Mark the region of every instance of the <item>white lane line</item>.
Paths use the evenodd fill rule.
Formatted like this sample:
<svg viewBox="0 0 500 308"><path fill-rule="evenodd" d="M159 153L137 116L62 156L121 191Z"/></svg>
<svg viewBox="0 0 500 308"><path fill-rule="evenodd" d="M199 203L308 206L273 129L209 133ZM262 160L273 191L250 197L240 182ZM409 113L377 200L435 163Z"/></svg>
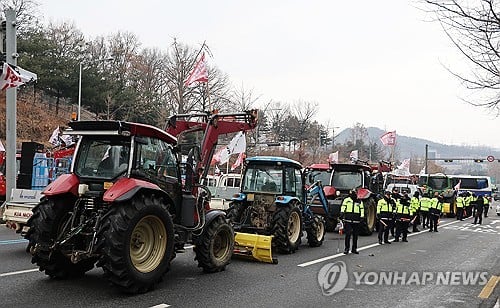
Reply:
<svg viewBox="0 0 500 308"><path fill-rule="evenodd" d="M340 253L337 254L317 259L297 265L299 267L305 267L319 263L329 260L337 258L345 255L346 254ZM370 244L359 248L356 250L361 251L368 249L378 246L381 244L375 243L374 244ZM430 233L427 231L421 230L423 231L408 234L408 237L413 236L415 236L421 234ZM460 222L460 220L456 220L439 226L441 228L448 225L454 224Z"/></svg>
<svg viewBox="0 0 500 308"><path fill-rule="evenodd" d="M15 275L27 273L38 271L40 270L37 268L35 269L23 270L19 271L4 273L0 274L0 277L3 277Z"/></svg>
<svg viewBox="0 0 500 308"><path fill-rule="evenodd" d="M151 308L162 308L171 307L170 305L162 303L163 304L159 304L154 306L148 307Z"/></svg>
<svg viewBox="0 0 500 308"><path fill-rule="evenodd" d="M23 243L28 243L28 240L24 239L13 239L11 240L4 240L0 241L0 245L16 244Z"/></svg>
<svg viewBox="0 0 500 308"><path fill-rule="evenodd" d="M13 272L4 273L0 274L0 277L3 277L15 275L27 273L38 271L38 267L37 269L33 269L17 271ZM188 249L190 249L194 247L194 245L187 245L183 248ZM157 306L160 307L171 307L168 305L166 306ZM160 305L164 305L166 304L162 304ZM154 307L156 308L156 306L152 306Z"/></svg>

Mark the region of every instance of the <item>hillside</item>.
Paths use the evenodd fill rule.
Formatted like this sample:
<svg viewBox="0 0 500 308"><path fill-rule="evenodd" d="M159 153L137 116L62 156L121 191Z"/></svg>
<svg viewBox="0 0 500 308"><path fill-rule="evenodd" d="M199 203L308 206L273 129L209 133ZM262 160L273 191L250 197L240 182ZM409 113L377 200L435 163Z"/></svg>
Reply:
<svg viewBox="0 0 500 308"><path fill-rule="evenodd" d="M17 104L17 136L18 148L20 148L20 143L24 141L35 141L49 146L48 141L53 131L59 126L66 126L71 117L71 107L66 106L60 107L57 113L55 104L48 103L48 100L43 99L44 103L42 105L42 98L38 95L34 95L30 90L31 93L22 92L18 93ZM6 102L5 91L0 92L0 139L5 145L6 131Z"/></svg>
<svg viewBox="0 0 500 308"><path fill-rule="evenodd" d="M448 158L466 157L469 158L486 158L489 154L500 158L500 151L494 149L489 147L474 146L465 146L447 145L435 142L425 139L399 135L397 135L395 153L397 161L398 160L414 157L425 157L425 146L428 145L429 158L435 157ZM376 142L381 146L383 146L379 138L386 132L384 130L373 127L367 127L368 139ZM343 143L350 139L352 130L353 129L349 128L342 131L335 139L335 143Z"/></svg>

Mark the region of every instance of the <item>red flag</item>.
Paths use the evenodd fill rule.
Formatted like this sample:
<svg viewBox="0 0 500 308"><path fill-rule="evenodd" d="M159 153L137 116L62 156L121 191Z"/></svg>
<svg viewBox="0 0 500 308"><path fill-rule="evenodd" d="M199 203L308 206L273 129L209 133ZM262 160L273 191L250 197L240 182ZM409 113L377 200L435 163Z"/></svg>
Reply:
<svg viewBox="0 0 500 308"><path fill-rule="evenodd" d="M396 131L390 131L392 132L387 132L380 137L380 139L383 145L387 146L391 146L395 145L396 141Z"/></svg>
<svg viewBox="0 0 500 308"><path fill-rule="evenodd" d="M215 165L220 163L222 154L225 151L227 151L227 148L225 147L221 147L213 156L210 165Z"/></svg>
<svg viewBox="0 0 500 308"><path fill-rule="evenodd" d="M188 86L194 82L198 81L201 82L208 82L208 73L205 61L205 54L203 53L201 57L196 64L194 68L184 83L185 86Z"/></svg>
<svg viewBox="0 0 500 308"><path fill-rule="evenodd" d="M243 162L246 156L245 153L241 152L242 153L239 153L238 157L234 164L232 165L231 169L232 171L236 169L238 166L242 165Z"/></svg>

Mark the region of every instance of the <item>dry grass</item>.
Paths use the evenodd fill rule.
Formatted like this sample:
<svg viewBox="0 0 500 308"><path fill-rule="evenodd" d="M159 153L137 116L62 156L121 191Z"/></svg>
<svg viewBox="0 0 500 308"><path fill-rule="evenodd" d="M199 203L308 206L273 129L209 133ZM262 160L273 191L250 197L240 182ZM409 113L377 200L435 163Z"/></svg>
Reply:
<svg viewBox="0 0 500 308"><path fill-rule="evenodd" d="M64 108L60 108L56 115L56 107L44 99L37 95L35 100L32 92L24 91L19 91L17 98L17 148L19 148L22 141L33 141L48 145L48 141L52 133L58 126L62 127L67 125L71 117L71 107L64 106ZM0 91L0 139L5 145L6 131L6 98L5 91Z"/></svg>

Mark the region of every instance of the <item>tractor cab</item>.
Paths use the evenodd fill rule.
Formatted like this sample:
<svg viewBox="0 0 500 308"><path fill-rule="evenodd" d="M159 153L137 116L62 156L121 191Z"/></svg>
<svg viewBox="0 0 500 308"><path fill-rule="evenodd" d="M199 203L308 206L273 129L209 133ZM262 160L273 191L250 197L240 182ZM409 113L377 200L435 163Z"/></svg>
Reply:
<svg viewBox="0 0 500 308"><path fill-rule="evenodd" d="M242 185L242 193L280 195L293 196L302 199L302 178L301 167L299 163L289 159L278 157L269 157L261 156L247 159L247 164L243 178Z"/></svg>

